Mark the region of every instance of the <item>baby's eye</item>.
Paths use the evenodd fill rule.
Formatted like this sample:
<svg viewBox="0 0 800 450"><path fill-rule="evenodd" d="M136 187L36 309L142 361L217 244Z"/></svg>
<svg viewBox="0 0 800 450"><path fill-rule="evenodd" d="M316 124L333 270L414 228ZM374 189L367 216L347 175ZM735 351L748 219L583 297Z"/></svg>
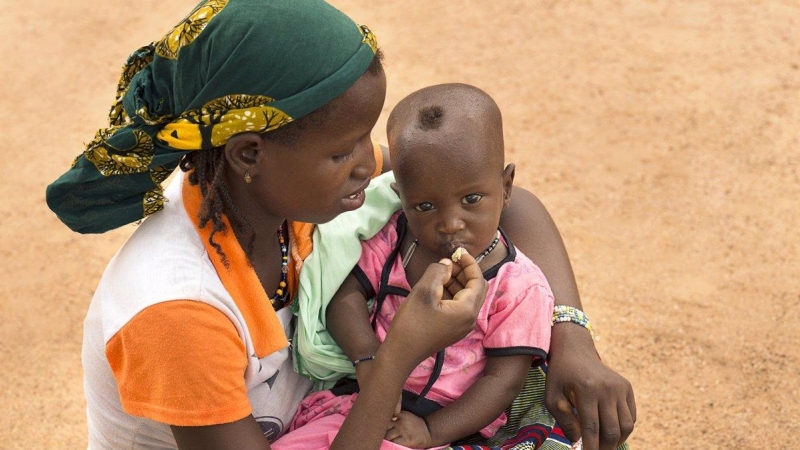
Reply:
<svg viewBox="0 0 800 450"><path fill-rule="evenodd" d="M462 199L462 203L467 204L474 204L478 202L482 199L482 195L478 194L471 194L464 196Z"/></svg>
<svg viewBox="0 0 800 450"><path fill-rule="evenodd" d="M423 202L414 207L416 211L424 212L433 210L435 208L433 204L428 202Z"/></svg>

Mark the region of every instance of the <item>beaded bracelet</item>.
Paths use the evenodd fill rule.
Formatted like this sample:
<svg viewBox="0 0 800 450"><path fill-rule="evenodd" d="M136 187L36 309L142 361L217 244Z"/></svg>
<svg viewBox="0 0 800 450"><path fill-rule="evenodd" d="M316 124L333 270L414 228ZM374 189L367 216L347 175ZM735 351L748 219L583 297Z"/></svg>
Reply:
<svg viewBox="0 0 800 450"><path fill-rule="evenodd" d="M570 306L562 305L554 306L552 322L553 325L563 322L571 322L579 325L585 328L589 331L591 337L594 338L594 332L589 320L585 313L579 309Z"/></svg>
<svg viewBox="0 0 800 450"><path fill-rule="evenodd" d="M352 364L354 367L358 365L359 363L367 361L374 360L375 358L374 354L373 356L369 356L357 359L357 360L352 361Z"/></svg>

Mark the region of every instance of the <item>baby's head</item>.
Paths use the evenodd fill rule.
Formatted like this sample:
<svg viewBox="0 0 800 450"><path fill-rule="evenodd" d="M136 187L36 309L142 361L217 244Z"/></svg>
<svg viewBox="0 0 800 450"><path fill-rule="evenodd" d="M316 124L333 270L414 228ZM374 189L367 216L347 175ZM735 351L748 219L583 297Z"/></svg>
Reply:
<svg viewBox="0 0 800 450"><path fill-rule="evenodd" d="M463 84L444 84L424 88L409 95L396 106L388 118L387 132L392 164L396 179L395 188L399 195L412 232L422 246L444 257L450 256L457 247L464 247L473 255L479 254L490 244L496 233L501 213L509 204L514 174L514 164L504 165L504 149L501 112L490 96L478 88Z"/></svg>

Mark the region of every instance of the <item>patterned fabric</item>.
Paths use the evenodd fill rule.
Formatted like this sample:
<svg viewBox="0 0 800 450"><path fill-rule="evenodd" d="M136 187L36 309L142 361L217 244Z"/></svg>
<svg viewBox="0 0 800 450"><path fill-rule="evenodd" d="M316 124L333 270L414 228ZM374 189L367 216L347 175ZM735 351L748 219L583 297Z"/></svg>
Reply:
<svg viewBox="0 0 800 450"><path fill-rule="evenodd" d="M163 38L133 52L124 66L117 89L117 96L109 114L109 127L99 130L84 152L76 158L71 169L47 188L47 204L67 226L80 233L101 233L138 220L163 208L164 198L161 183L176 167L186 152L223 146L232 135L247 131L266 133L305 116L339 96L363 74L372 62L377 48L376 38L366 26L360 26L322 0L205 0Z"/></svg>
<svg viewBox="0 0 800 450"><path fill-rule="evenodd" d="M485 439L477 435L461 441L456 445L451 446L448 450L532 450L536 449L545 450L569 450L573 447L544 405L545 382L546 376L546 365L530 368L523 390L506 411L508 422L491 439ZM616 450L629 450L629 445L625 443Z"/></svg>

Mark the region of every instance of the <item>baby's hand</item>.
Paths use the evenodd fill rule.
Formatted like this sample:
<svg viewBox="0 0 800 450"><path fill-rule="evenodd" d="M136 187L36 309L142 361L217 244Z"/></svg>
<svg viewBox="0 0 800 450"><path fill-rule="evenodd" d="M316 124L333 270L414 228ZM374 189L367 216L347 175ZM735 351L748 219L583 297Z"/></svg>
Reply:
<svg viewBox="0 0 800 450"><path fill-rule="evenodd" d="M422 449L432 447L432 439L429 431L423 419L407 411L401 411L391 427L385 435L385 439L400 445L411 448Z"/></svg>

